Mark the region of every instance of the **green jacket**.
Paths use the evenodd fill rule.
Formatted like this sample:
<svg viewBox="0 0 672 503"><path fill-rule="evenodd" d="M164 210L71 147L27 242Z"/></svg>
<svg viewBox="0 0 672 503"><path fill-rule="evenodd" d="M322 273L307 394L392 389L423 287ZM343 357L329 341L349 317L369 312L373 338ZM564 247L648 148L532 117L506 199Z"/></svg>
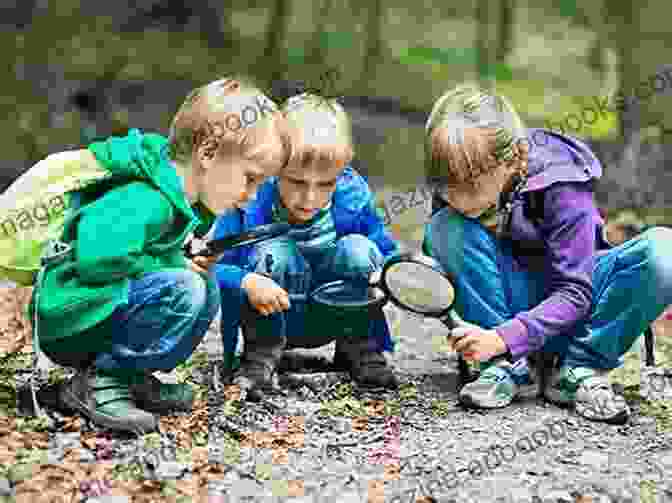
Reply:
<svg viewBox="0 0 672 503"><path fill-rule="evenodd" d="M166 156L167 139L157 134L144 134L135 128L124 138L111 137L105 141L91 144L88 148L105 168L114 176L80 192L80 206L72 209L65 223L62 240L73 245L74 254L63 262L49 267L45 273L39 295L39 334L41 343L53 347L54 343L92 327L107 318L120 305L128 303L130 281L148 273L170 269L185 269L187 265L182 249L186 236L191 232L202 235L214 220L214 215L198 207L199 218L186 199L180 179Z"/></svg>

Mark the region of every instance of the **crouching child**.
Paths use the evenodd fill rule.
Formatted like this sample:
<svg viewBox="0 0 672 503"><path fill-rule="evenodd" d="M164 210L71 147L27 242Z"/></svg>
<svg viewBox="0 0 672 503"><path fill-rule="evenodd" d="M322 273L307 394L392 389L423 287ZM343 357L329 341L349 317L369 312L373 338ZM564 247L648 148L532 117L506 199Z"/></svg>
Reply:
<svg viewBox="0 0 672 503"><path fill-rule="evenodd" d="M194 392L187 384L164 384L152 374L156 371L168 372L189 358L202 339L221 306L217 283L209 271L215 260L186 261L182 248L188 234L203 235L215 222L215 215L246 202L266 176L274 174L285 164L287 154L277 128L277 107L256 86L243 79L225 78L196 89L187 98L173 120L169 138L132 129L126 137L113 137L70 154L75 161L97 162L113 174L104 182L70 194L71 204L61 240L72 246L73 254L45 271L37 307L33 299L31 311L37 308L42 350L53 362L78 369L76 375L64 387L60 396L64 406L88 416L93 422L110 429L145 432L155 430L158 422L152 413L175 409L191 410ZM248 108L258 110L259 120L242 128L240 118Z"/></svg>
<svg viewBox="0 0 672 503"><path fill-rule="evenodd" d="M470 86L462 86L445 93L436 103L426 127L428 171L436 190L431 221L427 227L425 247L456 280L458 313L472 326L455 328L452 338L455 350L481 363L481 377L461 388L460 399L465 405L487 409L506 407L515 399L541 394L553 404L575 407L578 414L591 420L615 423L625 422L631 413L625 400L613 391L608 378L609 371L623 365L625 355L645 329L672 301L672 230L656 227L615 247L604 236L604 223L595 204L593 185L603 172L600 162L587 145L575 138L546 130L525 128L514 107L504 97ZM546 380L540 363L548 358L556 360ZM509 361L492 359L505 354Z"/></svg>
<svg viewBox="0 0 672 503"><path fill-rule="evenodd" d="M369 275L381 267L385 258L397 251L397 244L391 239L375 206L374 198L365 180L349 165L354 155L350 119L338 102L309 94L300 94L289 99L282 109L284 125L290 144L289 162L279 175L268 180L260 187L255 201L218 218L214 236L218 238L263 224L287 221L292 227L288 235L263 243L228 252L216 267L222 298L223 312L221 329L226 353L232 355L238 336L238 328L242 327L244 350L234 383L248 391L251 398L262 396L261 390L276 388L277 367L285 349L301 347L314 348L336 341L335 365L348 371L357 383L372 387L395 387L397 382L383 352L394 349L385 317L370 317L366 309L345 315L336 308L325 308L300 298L327 282L345 279L353 284L366 285ZM367 288L362 288L357 295L367 296ZM298 294L299 300L290 300L290 294Z"/></svg>

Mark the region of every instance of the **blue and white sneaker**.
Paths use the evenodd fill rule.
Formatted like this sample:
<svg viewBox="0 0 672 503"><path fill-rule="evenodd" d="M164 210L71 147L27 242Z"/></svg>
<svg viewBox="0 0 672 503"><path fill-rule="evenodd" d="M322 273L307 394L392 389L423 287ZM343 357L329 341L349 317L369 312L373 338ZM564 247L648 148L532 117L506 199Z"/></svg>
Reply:
<svg viewBox="0 0 672 503"><path fill-rule="evenodd" d="M589 420L614 424L624 424L630 416L630 409L624 398L614 392L607 376L609 371L580 367L569 367L563 366L551 376L548 384L544 390L544 397L549 401L559 406L569 407L573 406L578 414Z"/></svg>

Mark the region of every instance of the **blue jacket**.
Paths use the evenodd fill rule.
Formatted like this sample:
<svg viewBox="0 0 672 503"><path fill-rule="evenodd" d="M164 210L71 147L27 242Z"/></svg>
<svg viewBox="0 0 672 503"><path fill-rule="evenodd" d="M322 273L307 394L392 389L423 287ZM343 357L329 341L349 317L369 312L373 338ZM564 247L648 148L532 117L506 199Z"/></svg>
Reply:
<svg viewBox="0 0 672 503"><path fill-rule="evenodd" d="M364 178L351 166L347 166L337 180L336 188L332 197L331 212L338 238L351 234L360 234L366 236L377 245L382 255L387 258L398 252L398 245L390 236L385 228L381 211L376 207L375 198ZM274 203L278 200L278 177L271 177L260 186L255 198L242 209L234 209L217 218L213 239L217 239L248 230L257 226L272 223L272 211ZM221 288L240 290L243 277L250 271L250 256L253 246L245 246L226 252L216 266L216 275ZM384 350L393 351L386 322L375 328L376 337L383 342Z"/></svg>

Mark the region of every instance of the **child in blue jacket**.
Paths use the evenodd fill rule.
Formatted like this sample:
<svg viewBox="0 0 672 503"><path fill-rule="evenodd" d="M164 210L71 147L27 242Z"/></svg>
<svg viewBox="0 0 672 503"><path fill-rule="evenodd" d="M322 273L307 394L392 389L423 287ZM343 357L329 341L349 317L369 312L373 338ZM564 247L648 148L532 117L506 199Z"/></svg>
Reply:
<svg viewBox="0 0 672 503"><path fill-rule="evenodd" d="M272 386L279 361L286 347L319 347L336 339L336 362L349 370L354 380L365 385L385 387L396 385L396 379L382 352L393 350L388 327L385 318L369 318L366 309L357 315L339 316L338 310L328 312L309 302L290 301L288 294L306 294L327 282L337 280L362 281L382 266L384 259L397 251L397 245L387 233L367 183L349 164L354 156L350 119L338 103L314 95L302 94L289 99L283 109L286 131L290 144L290 158L286 168L261 186L254 201L243 208L228 212L217 220L214 237L218 238L263 224L283 221L293 225L288 236L254 246L229 252L216 267L223 303L222 333L226 353L232 353L238 337L238 327L242 326L244 349L238 374L234 382L249 390Z"/></svg>

